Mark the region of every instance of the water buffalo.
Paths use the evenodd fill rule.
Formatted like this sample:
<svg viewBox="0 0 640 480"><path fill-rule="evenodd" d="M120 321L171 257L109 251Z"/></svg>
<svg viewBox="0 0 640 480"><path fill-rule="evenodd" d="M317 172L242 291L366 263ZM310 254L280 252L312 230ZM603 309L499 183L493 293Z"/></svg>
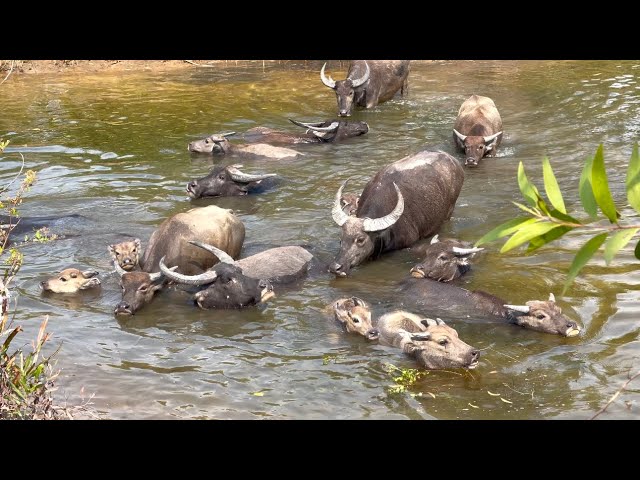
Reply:
<svg viewBox="0 0 640 480"><path fill-rule="evenodd" d="M445 221L450 218L464 180L464 171L459 162L449 154L441 151L423 151L397 161L383 168L366 185L360 197L355 217L345 213L341 202L343 190L348 179L341 186L336 195L332 212L333 219L342 229L340 251L330 269L335 275L346 276L352 268L370 258L374 258L385 252L410 246L418 240L436 233Z"/></svg>
<svg viewBox="0 0 640 480"><path fill-rule="evenodd" d="M335 301L333 305L334 314L337 321L341 323L347 332L360 334L368 340L377 340L379 335L378 329L373 328L371 320L371 310L365 301L357 297L350 297Z"/></svg>
<svg viewBox="0 0 640 480"><path fill-rule="evenodd" d="M41 287L44 291L49 291L55 293L74 293L101 285L100 279L96 278L99 272L90 270L82 271L75 268L67 268L60 272L59 274L39 283Z"/></svg>
<svg viewBox="0 0 640 480"><path fill-rule="evenodd" d="M472 95L460 107L453 131L453 141L458 149L465 152L466 157L465 166L476 166L485 155L494 156L502 138L502 120L493 100L487 97Z"/></svg>
<svg viewBox="0 0 640 480"><path fill-rule="evenodd" d="M571 320L563 314L561 308L556 305L554 295L550 294L548 301L529 300L525 305L509 305L505 300L482 291L470 291L448 283L444 283L426 279L409 278L402 283L405 304L421 307L431 314L451 314L475 316L480 315L500 317L508 322L531 330L571 337L579 334L580 328L575 321Z"/></svg>
<svg viewBox="0 0 640 480"><path fill-rule="evenodd" d="M217 257L221 263L216 264L213 268L199 275L186 275L168 269L164 260L160 264L161 271L169 278L178 283L197 286L208 286L205 290L196 293L194 299L201 308L239 308L265 301L273 295L273 284L283 284L290 283L302 277L308 270L313 255L300 246L290 246L273 248L236 261L224 251L204 242L192 241L192 244Z"/></svg>
<svg viewBox="0 0 640 480"><path fill-rule="evenodd" d="M481 352L459 339L457 331L447 325L440 319L433 320L428 318L424 318L406 311L396 311L384 315L380 318L377 324L380 342L400 348L406 354L416 359L421 366L428 369L459 368L475 369Z"/></svg>
<svg viewBox="0 0 640 480"><path fill-rule="evenodd" d="M155 292L165 284L165 278L160 269L160 260L164 258L185 274L198 274L210 268L218 260L210 254L190 244L189 241L194 239L218 246L232 257L237 257L241 250L245 234L244 225L231 211L213 205L205 207L192 209L175 215L165 220L153 233L140 263L142 271L125 272L116 261L115 264L116 270L121 274L122 300L114 309L116 315L131 315L151 301Z"/></svg>
<svg viewBox="0 0 640 480"><path fill-rule="evenodd" d="M281 147L277 147L262 143L233 145L226 137L236 133L234 132L220 134L215 134L198 141L195 141L188 144L188 151L198 153L221 154L236 155L246 157L265 157L278 160L284 160L293 159L303 154L291 149Z"/></svg>
<svg viewBox="0 0 640 480"><path fill-rule="evenodd" d="M469 260L478 252L482 251L484 248L471 247L469 243L460 241L453 239L440 239L435 235L427 246L422 249L424 258L422 263L416 264L410 271L411 275L417 278L429 278L437 281L448 282L458 278L470 269Z"/></svg>
<svg viewBox="0 0 640 480"><path fill-rule="evenodd" d="M136 238L134 240L122 242L121 243L108 245L108 250L114 263L118 264L120 268L126 271L131 271L139 267L141 248L141 243L140 239Z"/></svg>
<svg viewBox="0 0 640 480"><path fill-rule="evenodd" d="M346 79L335 82L330 76L325 75L326 62L322 68L320 74L321 80L324 85L334 90L337 98L339 116L350 116L354 105L366 108L372 108L379 104L391 99L399 90L402 96L407 89L407 80L410 69L410 61L406 60L353 60L350 65Z"/></svg>
<svg viewBox="0 0 640 480"><path fill-rule="evenodd" d="M343 193L341 197L341 203L342 209L346 214L351 216L355 216L358 206L360 196L358 194L348 193Z"/></svg>
<svg viewBox="0 0 640 480"><path fill-rule="evenodd" d="M204 197L233 196L241 196L250 193L255 193L265 187L265 180L276 176L276 174L269 174L253 175L245 173L239 170L244 166L238 164L226 166L215 166L207 176L188 182L186 189L187 195L193 199Z"/></svg>

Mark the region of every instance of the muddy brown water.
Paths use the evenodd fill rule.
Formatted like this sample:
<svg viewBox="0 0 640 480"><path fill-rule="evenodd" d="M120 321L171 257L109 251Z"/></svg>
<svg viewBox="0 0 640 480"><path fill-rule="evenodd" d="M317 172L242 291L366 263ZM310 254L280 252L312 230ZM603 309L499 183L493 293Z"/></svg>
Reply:
<svg viewBox="0 0 640 480"><path fill-rule="evenodd" d="M352 176L349 188L356 192L381 167L427 146L452 152L451 130L459 105L472 93L492 96L502 115L506 133L497 158L484 159L478 169L466 170L466 179L453 216L440 233L471 241L519 212L510 202L521 200L515 177L518 161L524 161L528 176L542 188L541 157L549 155L570 212L579 209L577 185L584 159L602 142L614 197L625 215L635 215L625 204L624 180L632 143L640 138L640 61L475 61L471 62L414 63L408 96L353 115L370 123L370 134L336 145L301 145L305 157L294 161L243 160L248 172L275 172L283 178L279 186L263 194L249 197L188 201L184 189L188 180L205 175L212 165L229 160L188 154L186 144L210 133L264 126L294 131L287 117L309 122L335 116L335 95L320 83L317 62L213 68L161 73L14 76L0 88L0 137L12 142L0 160L0 180L8 181L20 167L19 151L39 178L22 206L23 215L79 215L56 226L66 239L24 247L26 262L17 280L18 320L26 329L23 339L27 343L46 314L53 337L49 350L61 345L56 366L62 369L57 396L73 403L92 393L95 408L109 418L119 418L480 419L590 418L639 366L640 265L628 246L609 267L600 259L591 261L564 298L559 296L573 253L589 237L574 234L527 257L520 249L499 255L500 241L490 244L460 285L487 290L516 305L554 293L565 312L585 326L581 336L569 339L528 331L504 323L447 317L467 343L484 350L477 370L429 372L403 395L387 392L394 381L384 366L414 367L399 351L344 334L325 308L338 297L355 294L372 303L376 315L403 305L398 285L416 260L410 251L399 251L355 269L351 277L339 280L323 273L310 277L296 289L284 291L264 307L235 311L200 311L182 293L166 292L133 318L117 319L111 313L121 294L109 261L106 244L137 236L145 244L154 228L169 215L212 203L235 210L247 227L243 256L277 245L306 244L321 260L330 261L339 248L339 230L329 215L334 194L343 179ZM103 284L99 290L77 295L44 295L37 286L42 279L70 265L100 270ZM602 418L640 418L638 387L632 384ZM346 67L334 63L333 78L343 78Z"/></svg>

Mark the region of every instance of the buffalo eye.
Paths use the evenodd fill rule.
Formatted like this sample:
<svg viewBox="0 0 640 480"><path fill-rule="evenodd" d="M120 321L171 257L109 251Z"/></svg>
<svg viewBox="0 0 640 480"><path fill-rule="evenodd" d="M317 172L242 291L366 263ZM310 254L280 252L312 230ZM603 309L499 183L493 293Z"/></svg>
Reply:
<svg viewBox="0 0 640 480"><path fill-rule="evenodd" d="M352 321L356 324L361 322L360 321L357 317L351 317Z"/></svg>
<svg viewBox="0 0 640 480"><path fill-rule="evenodd" d="M365 238L364 236L360 236L356 238L356 243L360 245L364 244L365 240Z"/></svg>
<svg viewBox="0 0 640 480"><path fill-rule="evenodd" d="M446 346L449 342L448 339L444 338L446 339L442 339L438 341L438 344L442 346Z"/></svg>
<svg viewBox="0 0 640 480"><path fill-rule="evenodd" d="M117 251L115 251L115 254L118 258L121 254L121 253Z"/></svg>
<svg viewBox="0 0 640 480"><path fill-rule="evenodd" d="M205 138L205 144L209 144L210 142L211 141L207 138L206 140Z"/></svg>
<svg viewBox="0 0 640 480"><path fill-rule="evenodd" d="M442 253L438 256L438 260L445 261L447 258L446 254Z"/></svg>
<svg viewBox="0 0 640 480"><path fill-rule="evenodd" d="M135 248L133 248L132 253L137 253L137 249Z"/></svg>
<svg viewBox="0 0 640 480"><path fill-rule="evenodd" d="M542 313L540 313L536 315L536 319L537 318L541 320L545 319L547 317Z"/></svg>
<svg viewBox="0 0 640 480"><path fill-rule="evenodd" d="M60 277L59 280L63 282L65 282L68 280L64 277Z"/></svg>
<svg viewBox="0 0 640 480"><path fill-rule="evenodd" d="M148 286L147 285L143 285L139 287L138 290L142 292L146 292L148 290Z"/></svg>

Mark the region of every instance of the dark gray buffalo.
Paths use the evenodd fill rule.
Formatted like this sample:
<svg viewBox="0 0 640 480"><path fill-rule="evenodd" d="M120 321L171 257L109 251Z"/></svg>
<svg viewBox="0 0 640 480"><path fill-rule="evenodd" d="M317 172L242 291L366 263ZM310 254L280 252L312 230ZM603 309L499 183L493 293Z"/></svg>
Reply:
<svg viewBox="0 0 640 480"><path fill-rule="evenodd" d="M132 315L146 304L150 302L155 294L166 282L159 263L162 258L186 274L198 274L212 267L217 259L205 251L190 244L193 239L215 245L233 257L237 257L240 253L245 238L245 228L241 221L229 210L212 205L205 207L192 209L186 212L177 214L167 219L153 232L141 261L141 271L126 271L114 260L115 269L121 275L122 301L115 307L114 314L119 315Z"/></svg>
<svg viewBox="0 0 640 480"><path fill-rule="evenodd" d="M477 367L480 352L460 339L456 330L448 326L440 319L424 318L406 311L397 311L382 315L377 324L380 343L394 346L401 349L406 354L416 359L421 366L428 369L457 368L473 369Z"/></svg>
<svg viewBox="0 0 640 480"><path fill-rule="evenodd" d="M359 199L355 217L349 215L343 210L342 192L348 180L342 184L336 195L332 212L333 219L342 229L340 251L330 269L335 275L346 276L352 268L370 258L377 258L381 253L407 247L419 240L437 232L445 221L450 218L464 180L464 171L459 162L449 154L441 151L423 151L397 161L383 168L366 185Z"/></svg>
<svg viewBox="0 0 640 480"><path fill-rule="evenodd" d="M196 286L206 286L206 289L200 291L193 296L195 301L202 309L219 308L241 308L259 303L263 303L274 295L273 284L283 284L290 283L302 277L306 273L314 256L303 248L298 246L289 246L273 248L236 261L224 251L204 242L192 241L191 243L219 259L221 263L216 264L213 268L199 275L185 275L168 268L164 259L160 263L160 269L168 278L178 283Z"/></svg>
<svg viewBox="0 0 640 480"><path fill-rule="evenodd" d="M469 243L453 239L439 239L436 234L427 246L416 250L422 251L423 261L412 268L410 272L413 277L420 278L429 278L437 281L448 282L452 281L460 277L470 269L469 260L477 253L483 250L483 248L472 247Z"/></svg>
<svg viewBox="0 0 640 480"><path fill-rule="evenodd" d="M326 62L322 68L320 74L321 80L324 85L334 90L337 98L339 116L350 116L354 105L359 107L370 108L393 98L399 90L402 96L407 90L408 77L410 69L410 61L406 60L353 60L350 65L346 79L335 82L331 77L325 74Z"/></svg>
<svg viewBox="0 0 640 480"><path fill-rule="evenodd" d="M502 138L502 120L493 100L487 97L472 95L460 107L453 131L453 141L458 149L465 152L465 166L476 166L484 156L494 156Z"/></svg>
<svg viewBox="0 0 640 480"><path fill-rule="evenodd" d="M365 134L369 131L368 123L361 121L348 121L338 119L307 123L289 119L293 124L307 129L305 133L293 133L275 130L264 127L256 127L251 129L244 133L243 139L249 143L257 142L272 144L327 143L341 142L340 141Z"/></svg>
<svg viewBox="0 0 640 480"><path fill-rule="evenodd" d="M470 291L451 284L425 279L410 278L403 281L402 288L405 304L423 309L430 314L448 315L453 313L458 316L476 316L481 315L499 317L510 323L529 329L568 337L577 336L580 332L580 328L575 321L571 320L563 314L561 308L556 305L554 295L550 294L548 301L529 300L525 305L510 305L503 299L482 291Z"/></svg>
<svg viewBox="0 0 640 480"><path fill-rule="evenodd" d="M280 160L287 160L294 159L303 154L292 149L274 146L263 143L247 144L232 144L226 137L235 134L235 132L227 132L229 133L211 135L201 140L195 141L188 144L188 151L196 153L204 153L216 155L233 155L245 157L262 157Z"/></svg>
<svg viewBox="0 0 640 480"><path fill-rule="evenodd" d="M242 165L237 164L226 166L215 166L207 176L191 181L187 184L186 193L193 199L204 197L235 196L242 196L251 193L255 193L269 186L269 180L277 175L275 174L268 174L252 175L241 171Z"/></svg>

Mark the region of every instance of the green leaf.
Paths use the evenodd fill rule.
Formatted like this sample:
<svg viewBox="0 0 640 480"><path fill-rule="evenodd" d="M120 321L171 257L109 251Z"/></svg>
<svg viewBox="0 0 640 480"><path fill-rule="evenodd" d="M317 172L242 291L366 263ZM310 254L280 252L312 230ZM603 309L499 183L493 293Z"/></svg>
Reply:
<svg viewBox="0 0 640 480"><path fill-rule="evenodd" d="M584 210L593 218L597 216L597 204L593 192L591 183L592 173L593 157L591 157L586 160L579 183L579 191L580 197Z"/></svg>
<svg viewBox="0 0 640 480"><path fill-rule="evenodd" d="M603 145L600 144L593 161L591 179L593 193L597 203L602 211L612 223L617 223L617 214L614 202L610 192L604 164Z"/></svg>
<svg viewBox="0 0 640 480"><path fill-rule="evenodd" d="M637 259L640 260L640 241L639 241L634 250L634 254Z"/></svg>
<svg viewBox="0 0 640 480"><path fill-rule="evenodd" d="M567 214L562 213L555 209L554 209L549 212L550 216L551 216L558 219L562 221L577 224L582 226L583 222Z"/></svg>
<svg viewBox="0 0 640 480"><path fill-rule="evenodd" d="M524 169L523 163L524 162L520 161L517 174L517 177L520 190L525 199L534 207L536 207L538 203L539 195L534 185L529 182L526 176Z"/></svg>
<svg viewBox="0 0 640 480"><path fill-rule="evenodd" d="M541 213L524 205L520 203L512 201L512 203L522 210L534 216L536 216L540 214Z"/></svg>
<svg viewBox="0 0 640 480"><path fill-rule="evenodd" d="M534 218L524 217L520 217L508 221L499 225L480 238L475 244L476 247L481 245L509 235L518 230L521 226L537 222L538 220Z"/></svg>
<svg viewBox="0 0 640 480"><path fill-rule="evenodd" d="M559 211L564 214L566 214L566 209L558 183L554 174L548 158L544 156L543 161L543 175L546 194L553 206Z"/></svg>
<svg viewBox="0 0 640 480"><path fill-rule="evenodd" d="M572 227L564 226L559 226L546 233L530 240L529 245L526 251L527 254L556 239L559 238L569 231L573 229Z"/></svg>
<svg viewBox="0 0 640 480"><path fill-rule="evenodd" d="M557 224L549 222L539 222L530 225L526 225L519 229L511 238L507 240L501 249L500 253L506 252L532 239L541 235L558 226Z"/></svg>
<svg viewBox="0 0 640 480"><path fill-rule="evenodd" d="M609 265L611 261L618 251L625 246L640 229L640 228L633 228L631 229L626 229L619 231L610 237L605 245L604 256L607 265Z"/></svg>
<svg viewBox="0 0 640 480"><path fill-rule="evenodd" d="M567 289L579 272L586 264L593 255L600 247L605 240L609 232L604 232L592 238L583 245L576 255L569 270L567 279L563 288L562 295L564 295Z"/></svg>
<svg viewBox="0 0 640 480"><path fill-rule="evenodd" d="M626 190L629 203L639 214L640 212L640 155L638 149L638 142L636 142L633 148L631 157L628 168L626 180Z"/></svg>

